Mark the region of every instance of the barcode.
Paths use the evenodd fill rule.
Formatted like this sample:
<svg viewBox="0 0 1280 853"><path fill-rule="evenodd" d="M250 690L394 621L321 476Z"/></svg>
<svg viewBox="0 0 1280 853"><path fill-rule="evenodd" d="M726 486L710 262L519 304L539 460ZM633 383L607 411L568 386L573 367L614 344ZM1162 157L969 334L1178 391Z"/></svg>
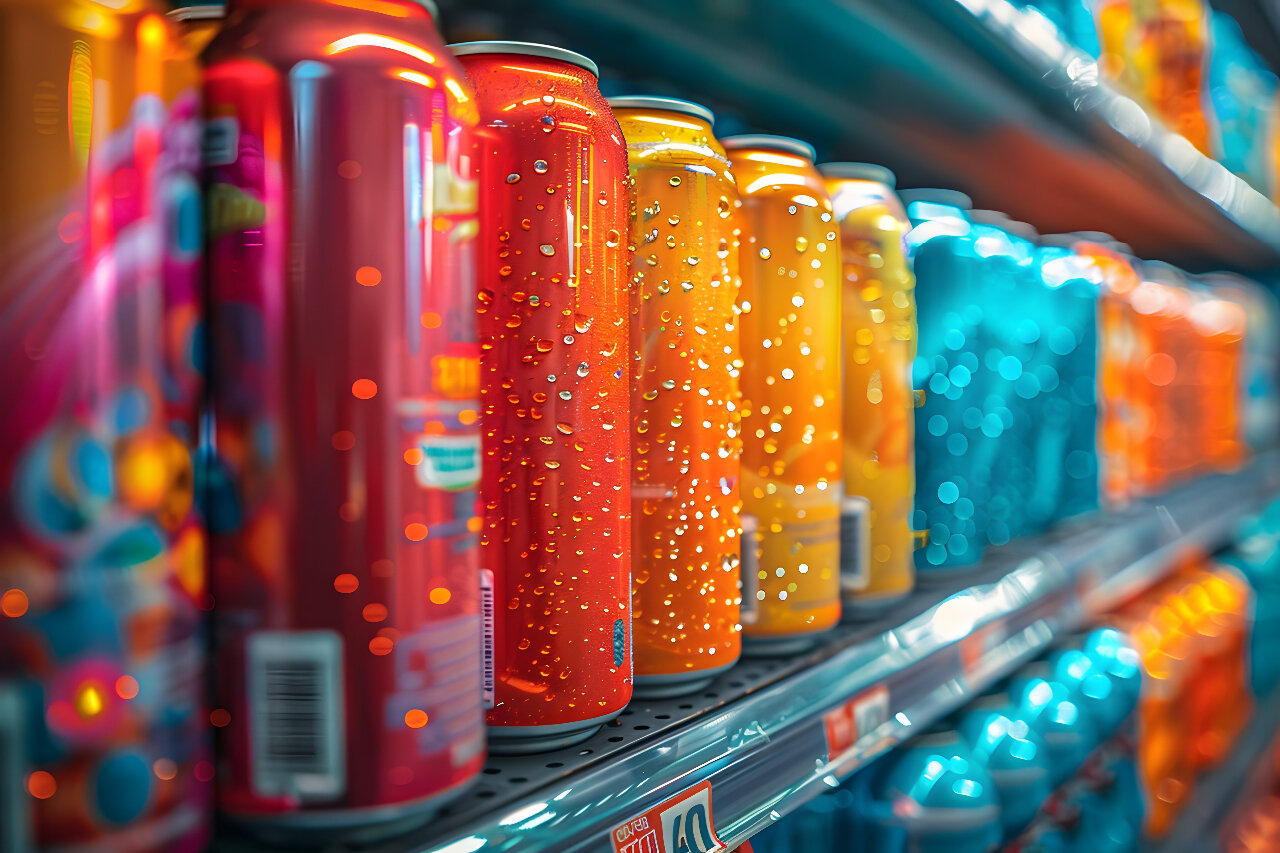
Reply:
<svg viewBox="0 0 1280 853"><path fill-rule="evenodd" d="M292 796L307 802L333 800L345 792L345 744L343 716L341 638L331 631L304 632L262 632L252 635L248 642L249 695L252 727L251 742L254 789L261 796Z"/></svg>
<svg viewBox="0 0 1280 853"><path fill-rule="evenodd" d="M495 648L494 576L492 570L484 569L481 572L481 611L483 628L482 632L483 682L482 686L483 698L486 708L492 708L494 704L495 680L494 660Z"/></svg>
<svg viewBox="0 0 1280 853"><path fill-rule="evenodd" d="M16 685L0 684L0 853L16 853L33 849L28 831L28 798L23 790L25 765L22 697Z"/></svg>
<svg viewBox="0 0 1280 853"><path fill-rule="evenodd" d="M755 516L743 513L741 517L740 552L739 564L741 597L740 614L740 621L744 623L754 622L758 609L758 600L757 591L759 587L758 567L759 563L758 556L759 543L758 532L758 522Z"/></svg>
<svg viewBox="0 0 1280 853"><path fill-rule="evenodd" d="M841 588L846 591L857 592L865 590L870 582L870 522L871 504L866 498L859 496L847 496L842 500L840 526L840 566Z"/></svg>

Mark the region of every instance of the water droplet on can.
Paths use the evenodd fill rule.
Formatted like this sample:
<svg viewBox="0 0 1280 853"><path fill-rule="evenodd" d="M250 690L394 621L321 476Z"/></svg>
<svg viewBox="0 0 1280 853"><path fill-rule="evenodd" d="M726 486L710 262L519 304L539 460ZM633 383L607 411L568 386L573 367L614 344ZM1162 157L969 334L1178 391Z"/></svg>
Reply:
<svg viewBox="0 0 1280 853"><path fill-rule="evenodd" d="M505 180L509 184L515 184L521 180L521 176L517 173L510 173Z"/></svg>
<svg viewBox="0 0 1280 853"><path fill-rule="evenodd" d="M555 247L551 244L541 244L538 249L542 255L549 257L555 255Z"/></svg>
<svg viewBox="0 0 1280 853"><path fill-rule="evenodd" d="M539 174L545 174L548 170L548 165L547 161L539 159L534 162L534 170Z"/></svg>

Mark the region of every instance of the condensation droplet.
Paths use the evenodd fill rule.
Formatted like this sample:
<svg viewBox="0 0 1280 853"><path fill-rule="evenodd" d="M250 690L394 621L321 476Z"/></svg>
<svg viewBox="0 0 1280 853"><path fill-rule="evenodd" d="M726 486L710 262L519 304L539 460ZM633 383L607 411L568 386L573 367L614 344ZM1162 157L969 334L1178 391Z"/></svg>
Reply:
<svg viewBox="0 0 1280 853"><path fill-rule="evenodd" d="M541 102L545 105L551 106L555 103L555 99L551 94L546 94L541 97Z"/></svg>
<svg viewBox="0 0 1280 853"><path fill-rule="evenodd" d="M555 247L551 244L541 244L538 249L542 255L549 257L555 255Z"/></svg>
<svg viewBox="0 0 1280 853"><path fill-rule="evenodd" d="M669 180L669 184L674 187L678 187L681 183L681 178L678 176L672 176Z"/></svg>
<svg viewBox="0 0 1280 853"><path fill-rule="evenodd" d="M556 427L558 432L565 435L571 435L573 432L573 428L568 424L563 422L559 422Z"/></svg>
<svg viewBox="0 0 1280 853"><path fill-rule="evenodd" d="M534 162L534 170L539 174L543 174L547 172L549 167L547 161L539 159Z"/></svg>
<svg viewBox="0 0 1280 853"><path fill-rule="evenodd" d="M589 364L583 362L578 365L576 372L579 377L584 377L588 375L589 371Z"/></svg>
<svg viewBox="0 0 1280 853"><path fill-rule="evenodd" d="M611 229L606 236L606 246L612 248L617 246L620 241L620 235L618 231Z"/></svg>
<svg viewBox="0 0 1280 853"><path fill-rule="evenodd" d="M567 390L563 390L559 392L559 397L563 400L567 401L572 399L572 393Z"/></svg>
<svg viewBox="0 0 1280 853"><path fill-rule="evenodd" d="M510 173L505 180L509 184L513 184L517 183L521 180L521 176L517 173Z"/></svg>
<svg viewBox="0 0 1280 853"><path fill-rule="evenodd" d="M565 335L563 338L563 342L568 345L573 344L575 339L573 335Z"/></svg>
<svg viewBox="0 0 1280 853"><path fill-rule="evenodd" d="M530 230L532 225L531 220L526 218L521 220L521 228L524 230Z"/></svg>
<svg viewBox="0 0 1280 853"><path fill-rule="evenodd" d="M668 223L672 226L678 225L680 221L680 216L673 214L667 218Z"/></svg>
<svg viewBox="0 0 1280 853"><path fill-rule="evenodd" d="M808 247L808 242L806 238L802 237L798 237L795 242L795 248L798 253L804 253Z"/></svg>
<svg viewBox="0 0 1280 853"><path fill-rule="evenodd" d="M550 132L554 130L556 126L556 120L550 115L541 117L540 121L544 132Z"/></svg>
<svg viewBox="0 0 1280 853"><path fill-rule="evenodd" d="M759 251L759 257L763 259L769 259L771 256L771 251L766 247L762 247Z"/></svg>
<svg viewBox="0 0 1280 853"><path fill-rule="evenodd" d="M504 278L509 277L512 272L512 267L508 265L503 265L499 270L499 275Z"/></svg>

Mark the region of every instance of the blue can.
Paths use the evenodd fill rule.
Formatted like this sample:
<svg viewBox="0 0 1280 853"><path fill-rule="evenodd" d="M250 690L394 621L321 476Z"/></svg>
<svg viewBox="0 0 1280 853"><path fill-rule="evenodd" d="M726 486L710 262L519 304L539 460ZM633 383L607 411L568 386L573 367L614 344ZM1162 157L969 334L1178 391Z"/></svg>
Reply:
<svg viewBox="0 0 1280 853"><path fill-rule="evenodd" d="M1045 743L1051 769L1050 776L1055 788L1075 774L1100 742L1097 732L1091 719L1071 698L1069 689L1054 677L1047 663L1041 662L1030 666L1011 683L1010 692L1024 718Z"/></svg>
<svg viewBox="0 0 1280 853"><path fill-rule="evenodd" d="M994 781L956 730L938 730L914 739L887 756L887 760L854 777L855 815L849 847L873 853L984 853L1001 841L1000 807Z"/></svg>
<svg viewBox="0 0 1280 853"><path fill-rule="evenodd" d="M976 760L984 766L996 787L1000 803L1002 829L1006 840L1014 837L1030 824L1044 802L1054 792L1047 746L1026 720L1007 694L996 693L978 698L961 715L960 731Z"/></svg>
<svg viewBox="0 0 1280 853"><path fill-rule="evenodd" d="M999 526L991 540L988 511L992 496L990 468L973 460L995 457L994 439L987 436L999 422L997 417L984 425L986 395L976 344L985 330L984 291L988 266L979 254L968 213L972 203L962 194L945 190L909 190L900 193L913 227L906 237L916 277L918 339L917 356L913 364L913 386L924 398L915 416L916 491L913 529L927 533L927 544L915 552L916 571L923 582L952 575L981 561L988 540L1001 544L1009 539L1008 526Z"/></svg>

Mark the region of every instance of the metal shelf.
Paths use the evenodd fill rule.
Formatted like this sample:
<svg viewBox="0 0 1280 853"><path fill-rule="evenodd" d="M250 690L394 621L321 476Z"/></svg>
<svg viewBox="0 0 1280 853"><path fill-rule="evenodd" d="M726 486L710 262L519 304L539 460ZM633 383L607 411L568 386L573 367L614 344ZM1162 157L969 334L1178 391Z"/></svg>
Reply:
<svg viewBox="0 0 1280 853"><path fill-rule="evenodd" d="M444 0L442 19L449 38L518 38L559 43L590 55L602 65L602 85L610 93L642 91L692 98L716 109L722 134L752 129L805 137L827 158L873 160L896 170L901 186L951 186L968 192L980 207L996 207L1045 231L1108 230L1146 257L1160 257L1194 269L1227 268L1266 270L1280 264L1280 212L1269 200L1148 116L1139 106L1097 79L1096 65L1004 0L651 0L540 0L535 14L523 0Z"/></svg>
<svg viewBox="0 0 1280 853"><path fill-rule="evenodd" d="M729 846L739 843L928 724L965 703L1057 639L1160 577L1183 551L1213 551L1229 542L1240 519L1280 493L1280 458L1269 455L1236 474L1208 476L1159 498L996 549L978 570L948 587L927 587L877 622L839 626L819 649L796 658L745 661L698 695L634 705L580 747L529 757L492 758L478 785L421 831L364 850L368 853L467 853L517 850L521 853L593 853L611 850L609 832L619 825L701 782L711 782L716 832ZM858 736L833 749L828 740L827 714L878 691L888 691L878 717L861 719ZM255 848L224 837L221 850L249 851Z"/></svg>

